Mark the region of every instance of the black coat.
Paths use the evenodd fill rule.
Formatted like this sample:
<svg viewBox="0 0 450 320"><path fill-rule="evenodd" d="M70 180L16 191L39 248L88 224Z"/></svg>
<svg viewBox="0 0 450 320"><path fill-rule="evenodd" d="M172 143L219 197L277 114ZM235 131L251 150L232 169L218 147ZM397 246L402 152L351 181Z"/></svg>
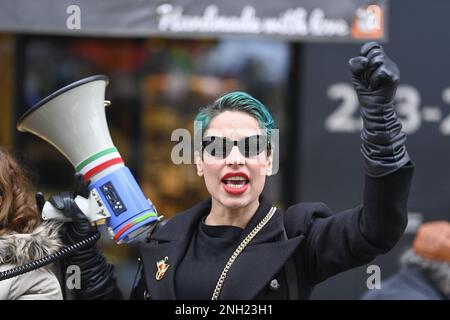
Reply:
<svg viewBox="0 0 450 320"><path fill-rule="evenodd" d="M366 176L363 205L346 211L333 214L327 206L321 203L300 203L290 207L284 212L278 209L272 218L249 244L236 260L229 271L221 292L220 299L288 299L288 294L284 267L288 259L292 258L296 267L298 282L298 296L302 299L309 298L314 285L340 272L368 263L378 255L385 253L393 247L402 235L407 223L407 203L413 170L413 166L409 164L386 176L379 178L373 178ZM177 267L188 247L192 234L204 216L209 213L212 200L208 199L177 215L152 234L151 241L141 244L140 249L143 266L143 276L137 287L133 291L133 298L142 298L145 294L152 299L176 299L174 279ZM248 235L272 207L271 203L261 197L259 208L243 232L241 239ZM157 270L156 262L168 257L169 267L164 277L158 281L155 276ZM279 286L277 290L270 284L273 279L277 279ZM283 238L283 224L289 239ZM191 268L195 273L195 264Z"/></svg>

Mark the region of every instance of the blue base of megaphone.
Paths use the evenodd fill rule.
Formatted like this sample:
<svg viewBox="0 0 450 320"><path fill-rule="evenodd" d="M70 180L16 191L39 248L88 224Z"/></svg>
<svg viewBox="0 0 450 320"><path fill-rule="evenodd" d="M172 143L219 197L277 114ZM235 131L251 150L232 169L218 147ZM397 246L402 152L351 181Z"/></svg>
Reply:
<svg viewBox="0 0 450 320"><path fill-rule="evenodd" d="M121 167L89 185L90 190L95 189L100 197L104 205L111 216L107 222L114 240L119 243L132 241L136 237L152 224L158 220L156 210L150 200L145 197L128 167Z"/></svg>

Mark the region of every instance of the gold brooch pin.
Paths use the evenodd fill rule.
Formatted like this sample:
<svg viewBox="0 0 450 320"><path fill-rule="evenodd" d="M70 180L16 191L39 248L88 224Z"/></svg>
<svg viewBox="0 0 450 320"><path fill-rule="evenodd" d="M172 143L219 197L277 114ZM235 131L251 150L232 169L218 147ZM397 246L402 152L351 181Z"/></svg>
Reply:
<svg viewBox="0 0 450 320"><path fill-rule="evenodd" d="M161 280L165 274L170 265L165 263L168 259L167 255L165 258L161 260L156 263L157 265L156 280Z"/></svg>

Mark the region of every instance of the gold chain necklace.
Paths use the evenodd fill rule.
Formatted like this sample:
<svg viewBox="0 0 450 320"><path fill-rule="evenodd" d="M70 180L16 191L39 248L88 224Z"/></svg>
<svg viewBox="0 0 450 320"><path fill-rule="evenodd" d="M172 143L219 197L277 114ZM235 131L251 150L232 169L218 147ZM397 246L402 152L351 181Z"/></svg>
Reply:
<svg viewBox="0 0 450 320"><path fill-rule="evenodd" d="M224 283L226 277L229 270L236 259L249 243L256 235L267 223L272 217L276 210L276 207L272 207L267 214L242 242L240 244L229 259L222 272L219 278L213 293L211 300L218 300L220 293Z"/></svg>

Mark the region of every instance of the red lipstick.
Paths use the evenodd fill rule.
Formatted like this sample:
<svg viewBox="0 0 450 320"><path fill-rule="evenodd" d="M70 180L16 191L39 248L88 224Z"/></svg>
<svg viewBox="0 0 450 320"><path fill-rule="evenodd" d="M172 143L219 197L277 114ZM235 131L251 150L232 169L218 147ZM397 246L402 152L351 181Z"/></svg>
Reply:
<svg viewBox="0 0 450 320"><path fill-rule="evenodd" d="M239 195L244 193L248 188L249 179L248 175L243 172L228 172L221 179L224 190L228 193L232 195Z"/></svg>

